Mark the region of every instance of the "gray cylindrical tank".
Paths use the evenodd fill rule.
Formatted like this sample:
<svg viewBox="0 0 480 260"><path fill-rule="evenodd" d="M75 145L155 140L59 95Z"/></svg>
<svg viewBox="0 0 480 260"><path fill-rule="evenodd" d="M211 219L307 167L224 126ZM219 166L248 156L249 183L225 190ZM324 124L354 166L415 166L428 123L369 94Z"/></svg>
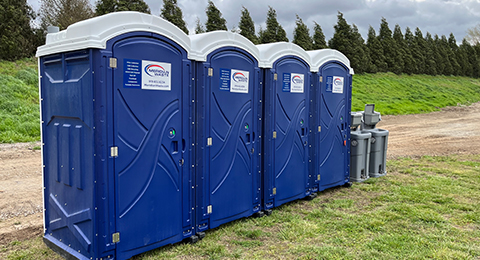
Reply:
<svg viewBox="0 0 480 260"><path fill-rule="evenodd" d="M369 178L369 163L370 159L371 139L371 133L362 131L351 131L351 151L350 180L354 182L363 182Z"/></svg>
<svg viewBox="0 0 480 260"><path fill-rule="evenodd" d="M369 165L369 177L378 177L385 176L387 172L386 169L386 157L389 131L387 130L375 128L376 129L366 129L361 132L366 132L371 133L371 145Z"/></svg>

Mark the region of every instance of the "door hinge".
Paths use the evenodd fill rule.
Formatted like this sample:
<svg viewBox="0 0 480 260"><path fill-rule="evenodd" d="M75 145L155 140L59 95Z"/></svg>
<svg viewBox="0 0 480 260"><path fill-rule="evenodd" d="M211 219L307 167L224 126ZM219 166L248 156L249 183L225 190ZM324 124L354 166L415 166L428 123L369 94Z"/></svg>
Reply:
<svg viewBox="0 0 480 260"><path fill-rule="evenodd" d="M211 137L207 138L207 146L212 146L213 141Z"/></svg>
<svg viewBox="0 0 480 260"><path fill-rule="evenodd" d="M319 182L321 178L319 173L317 176L317 179Z"/></svg>
<svg viewBox="0 0 480 260"><path fill-rule="evenodd" d="M319 79L320 82L323 82L323 76L320 76Z"/></svg>
<svg viewBox="0 0 480 260"><path fill-rule="evenodd" d="M109 63L109 67L112 68L117 68L117 59L112 57L111 59L110 57Z"/></svg>
<svg viewBox="0 0 480 260"><path fill-rule="evenodd" d="M112 243L116 243L120 242L120 233L118 232L113 234L112 235Z"/></svg>
<svg viewBox="0 0 480 260"><path fill-rule="evenodd" d="M274 196L275 194L276 196L276 187L272 189L274 190L272 191Z"/></svg>
<svg viewBox="0 0 480 260"><path fill-rule="evenodd" d="M275 73L274 76L274 81L277 81L278 77L277 73Z"/></svg>
<svg viewBox="0 0 480 260"><path fill-rule="evenodd" d="M208 68L208 76L212 77L213 75L213 68Z"/></svg>
<svg viewBox="0 0 480 260"><path fill-rule="evenodd" d="M118 157L118 147L114 146L112 147L111 148L111 157Z"/></svg>
<svg viewBox="0 0 480 260"><path fill-rule="evenodd" d="M207 206L207 214L212 214L212 205L208 205L210 206Z"/></svg>
<svg viewBox="0 0 480 260"><path fill-rule="evenodd" d="M273 133L273 138L275 139L277 136L277 132L275 130Z"/></svg>
<svg viewBox="0 0 480 260"><path fill-rule="evenodd" d="M318 126L318 132L321 132L321 126Z"/></svg>

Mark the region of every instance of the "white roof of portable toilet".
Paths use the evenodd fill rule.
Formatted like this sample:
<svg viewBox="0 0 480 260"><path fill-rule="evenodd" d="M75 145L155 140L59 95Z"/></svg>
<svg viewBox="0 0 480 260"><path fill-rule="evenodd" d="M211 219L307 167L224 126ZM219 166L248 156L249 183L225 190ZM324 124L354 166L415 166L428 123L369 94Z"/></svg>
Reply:
<svg viewBox="0 0 480 260"><path fill-rule="evenodd" d="M217 49L224 47L236 47L244 50L251 54L255 59L259 60L259 54L258 50L254 44L249 40L243 36L239 34L226 31L213 31L213 32L191 35L189 37L191 41L191 51L189 54L189 59L200 61L206 61L209 54Z"/></svg>
<svg viewBox="0 0 480 260"><path fill-rule="evenodd" d="M290 55L294 55L299 57L303 59L310 67L312 69L310 56L308 54L304 49L297 45L293 43L287 42L275 42L277 43L272 43L257 45L260 53L260 68L272 68L274 62L280 58L284 56Z"/></svg>
<svg viewBox="0 0 480 260"><path fill-rule="evenodd" d="M342 63L346 65L349 69L350 74L354 75L354 71L352 67L350 66L350 62L348 58L342 53L336 50L332 49L323 49L319 50L307 51L308 55L311 57L312 67L313 71L317 72L319 68L325 63L329 61L337 61Z"/></svg>
<svg viewBox="0 0 480 260"><path fill-rule="evenodd" d="M127 11L129 12L119 12L111 13L72 24L65 30L59 32L47 34L46 40L46 44L38 48L36 55L38 57L56 53L61 53L69 51L91 48L106 49L106 42L110 39L119 35L131 32L150 32L165 36L178 44L188 52L190 51L190 40L184 32L171 23L157 16L136 12Z"/></svg>

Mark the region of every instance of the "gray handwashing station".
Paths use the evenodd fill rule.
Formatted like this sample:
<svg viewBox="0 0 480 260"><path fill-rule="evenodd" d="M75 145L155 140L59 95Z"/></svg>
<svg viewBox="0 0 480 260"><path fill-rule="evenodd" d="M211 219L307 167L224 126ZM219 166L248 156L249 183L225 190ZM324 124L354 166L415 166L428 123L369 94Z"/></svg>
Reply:
<svg viewBox="0 0 480 260"><path fill-rule="evenodd" d="M376 128L376 125L381 121L381 117L380 113L374 111L375 105L373 104L366 104L365 109L363 113L362 132L371 133L371 143L369 163L369 177L378 177L385 176L387 172L386 169L386 158L388 142L388 138L389 132L388 130Z"/></svg>

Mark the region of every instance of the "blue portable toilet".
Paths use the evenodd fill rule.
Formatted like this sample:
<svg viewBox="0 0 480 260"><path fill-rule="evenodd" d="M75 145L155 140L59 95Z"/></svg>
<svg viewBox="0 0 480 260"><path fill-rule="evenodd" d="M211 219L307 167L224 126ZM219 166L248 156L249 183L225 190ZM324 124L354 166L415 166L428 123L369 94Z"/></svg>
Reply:
<svg viewBox="0 0 480 260"><path fill-rule="evenodd" d="M352 76L354 72L347 57L338 51L330 49L321 49L323 50L308 51L312 62L312 69L316 72L314 76L314 88L312 88L312 102L315 108L313 115L312 128L312 133L315 133L314 138L313 150L311 156L314 172L318 186L319 191L332 187L342 185L350 185L349 179L350 173L350 122L351 102Z"/></svg>
<svg viewBox="0 0 480 260"><path fill-rule="evenodd" d="M292 43L280 42L268 44L256 45L260 53L260 66L263 70L264 94L264 122L263 179L263 208L268 212L272 207L276 207L284 203L312 195L311 177L308 164L309 151L309 100L310 79L311 75L310 68L310 56L300 47Z"/></svg>
<svg viewBox="0 0 480 260"><path fill-rule="evenodd" d="M193 224L194 195L192 188L193 178L190 166L193 154L192 73L191 63L188 59L190 40L182 31L172 24L158 17L136 12L118 12L86 20L70 26L64 31L48 34L46 44L38 48L40 76L40 90L45 220L44 242L64 257L72 257L80 259L125 259L160 246L181 241L194 235Z"/></svg>
<svg viewBox="0 0 480 260"><path fill-rule="evenodd" d="M195 60L196 80L196 113L197 117L196 130L196 171L197 231L201 232L240 218L249 216L260 211L260 137L260 128L261 112L259 99L261 92L259 84L258 51L254 44L241 35L225 31L216 31L202 34L190 35L192 47L191 58Z"/></svg>

